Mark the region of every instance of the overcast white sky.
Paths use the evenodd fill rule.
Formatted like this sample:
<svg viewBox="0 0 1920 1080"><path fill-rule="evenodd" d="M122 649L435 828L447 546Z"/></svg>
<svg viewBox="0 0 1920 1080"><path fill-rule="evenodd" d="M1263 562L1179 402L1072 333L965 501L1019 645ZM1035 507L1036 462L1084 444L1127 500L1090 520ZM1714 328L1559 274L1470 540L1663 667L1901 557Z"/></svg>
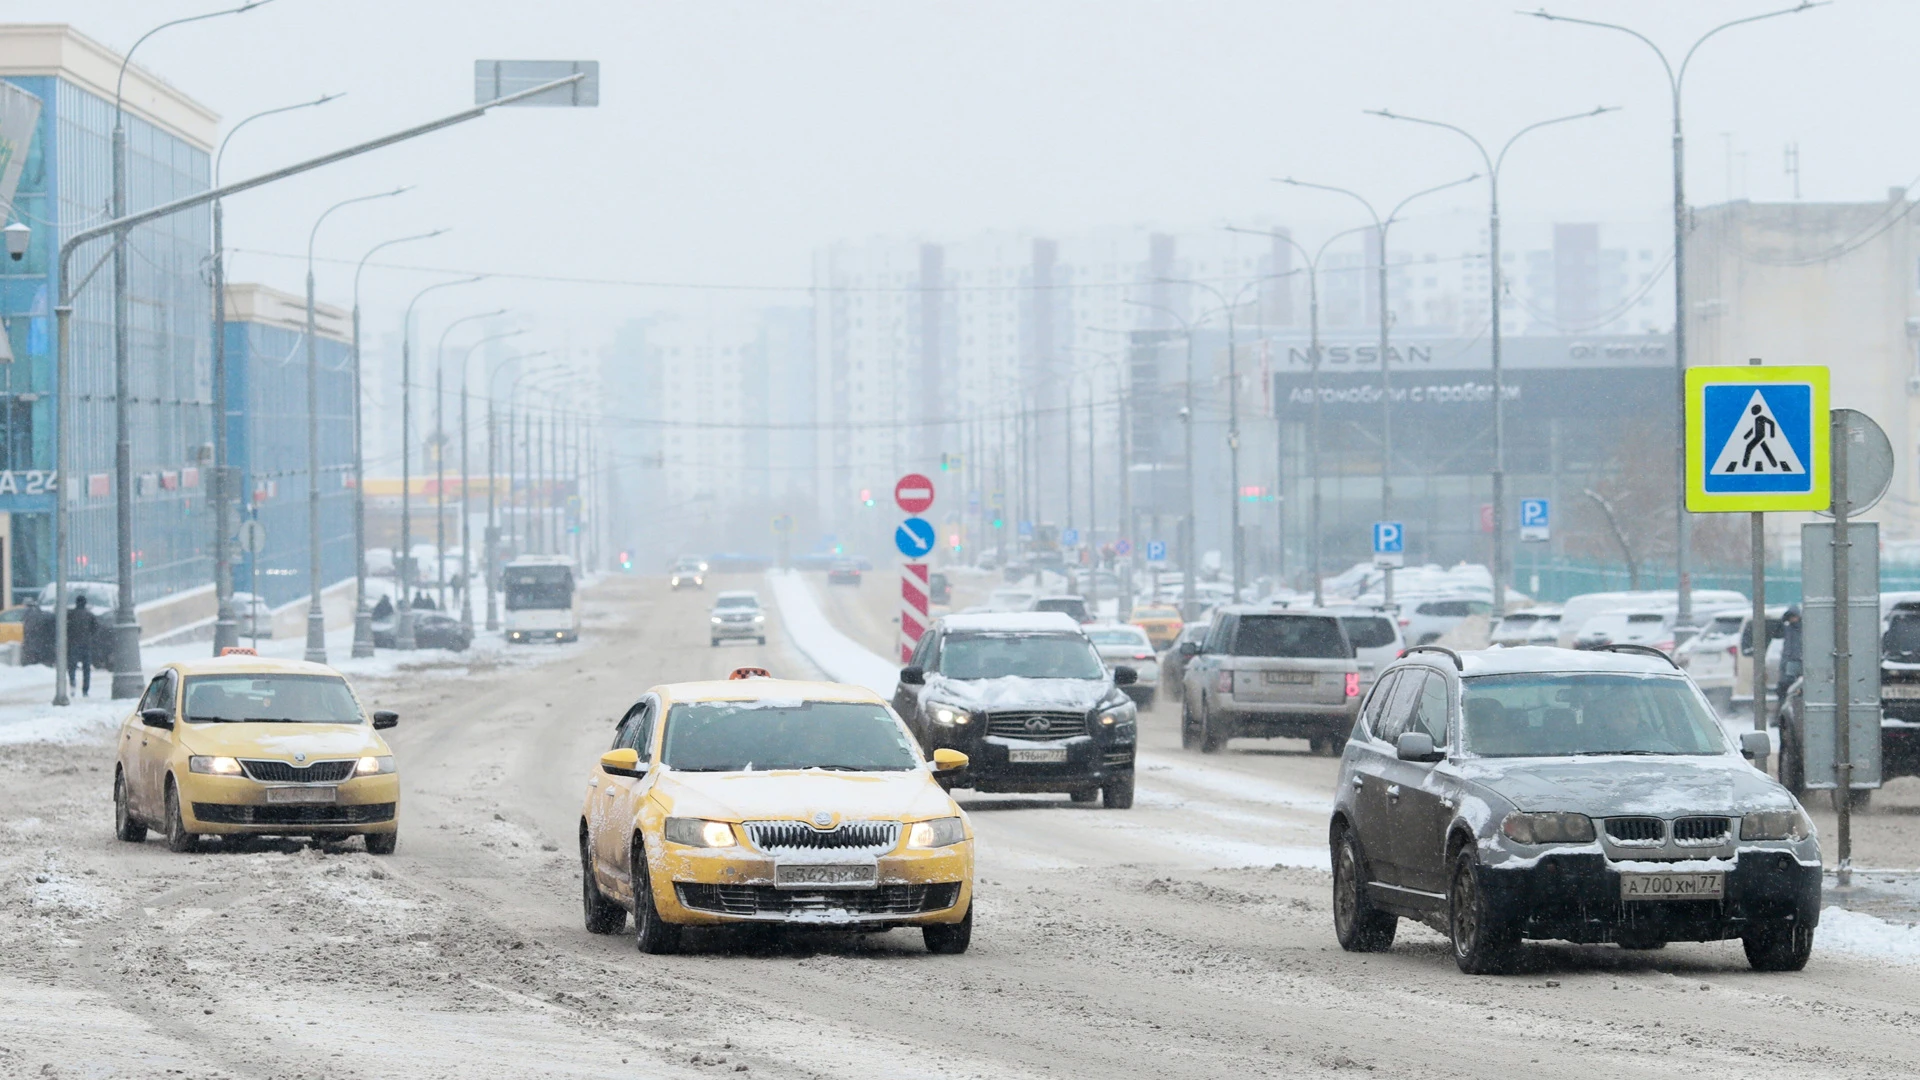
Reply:
<svg viewBox="0 0 1920 1080"><path fill-rule="evenodd" d="M1333 221L1346 208L1269 182L1280 173L1362 188L1384 201L1479 168L1468 145L1449 134L1361 115L1378 107L1450 120L1495 140L1534 120L1607 103L1625 111L1528 137L1503 172L1503 199L1516 219L1662 221L1669 196L1669 92L1651 51L1624 35L1516 16L1521 0L1185 0L972 0L968 3L570 0L278 0L254 12L171 29L143 45L138 61L233 122L255 111L341 90L349 96L321 108L259 121L233 140L226 167L234 178L470 105L474 58L593 58L602 64L599 110L514 109L230 201L228 240L236 248L299 253L316 212L337 199L410 182L413 194L336 213L320 236L321 253L351 259L381 239L443 225L455 231L391 257L445 268L685 282L806 285L810 251L830 241L882 233L940 240L995 227L1064 231L1113 223L1192 227L1232 220ZM1689 188L1697 204L1726 197L1726 132L1747 161L1735 192L1763 201L1790 197L1781 148L1798 141L1807 200L1872 200L1920 175L1911 50L1920 37L1920 5L1908 0L1840 0L1830 6L1726 32L1703 48L1688 76ZM690 302L689 292L500 282L443 292L445 314L511 304L549 328L569 320L591 338L624 315ZM227 0L8 0L7 20L66 22L118 49L164 19L219 8ZM1676 53L1716 23L1788 4L1723 0L1556 0L1551 11L1628 22ZM370 278L369 318L387 318L428 276L388 270ZM233 275L298 290L299 263L241 255ZM345 298L351 271L323 267L322 296ZM1484 187L1431 203L1482 204Z"/></svg>

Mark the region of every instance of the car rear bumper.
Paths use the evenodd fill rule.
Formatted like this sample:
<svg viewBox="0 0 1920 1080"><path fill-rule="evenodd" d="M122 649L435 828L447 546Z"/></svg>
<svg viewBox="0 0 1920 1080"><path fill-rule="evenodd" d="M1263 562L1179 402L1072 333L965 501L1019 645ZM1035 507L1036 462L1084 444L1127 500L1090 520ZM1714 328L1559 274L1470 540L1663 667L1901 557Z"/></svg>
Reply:
<svg viewBox="0 0 1920 1080"><path fill-rule="evenodd" d="M1546 856L1530 868L1482 868L1481 887L1494 906L1513 920L1524 937L1590 943L1625 940L1708 941L1737 937L1753 925L1791 921L1818 925L1823 873L1818 865L1805 865L1788 852L1747 852L1736 858L1734 868L1726 872L1723 900L1621 900L1621 873L1601 854Z"/></svg>
<svg viewBox="0 0 1920 1080"><path fill-rule="evenodd" d="M1360 698L1349 699L1350 704L1336 705L1313 703L1274 703L1246 702L1225 696L1209 699L1209 708L1212 713L1233 726L1237 734L1252 737L1283 737L1308 738L1329 735L1345 735L1353 728Z"/></svg>

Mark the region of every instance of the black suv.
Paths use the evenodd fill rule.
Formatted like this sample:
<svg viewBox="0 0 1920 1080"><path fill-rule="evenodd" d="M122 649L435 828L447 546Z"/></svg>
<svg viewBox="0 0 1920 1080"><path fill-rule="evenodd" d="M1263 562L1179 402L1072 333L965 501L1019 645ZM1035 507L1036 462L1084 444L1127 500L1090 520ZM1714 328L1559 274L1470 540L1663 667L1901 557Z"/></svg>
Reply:
<svg viewBox="0 0 1920 1080"><path fill-rule="evenodd" d="M960 785L982 792L1067 792L1075 802L1091 802L1098 794L1107 808L1129 808L1133 803L1137 706L1122 688L1136 681L1134 669L1117 665L1110 675L1092 643L1072 617L1057 613L1007 613L942 616L923 636L899 678L892 703L927 753L944 746L965 752L970 763Z"/></svg>

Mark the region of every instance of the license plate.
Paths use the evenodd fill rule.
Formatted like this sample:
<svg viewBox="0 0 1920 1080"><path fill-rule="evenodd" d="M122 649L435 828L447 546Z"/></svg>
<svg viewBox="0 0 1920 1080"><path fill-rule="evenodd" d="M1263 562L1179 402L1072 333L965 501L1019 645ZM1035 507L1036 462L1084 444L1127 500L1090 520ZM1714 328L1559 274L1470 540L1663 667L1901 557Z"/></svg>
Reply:
<svg viewBox="0 0 1920 1080"><path fill-rule="evenodd" d="M1881 699L1920 699L1920 683L1883 683L1880 692Z"/></svg>
<svg viewBox="0 0 1920 1080"><path fill-rule="evenodd" d="M1310 672L1281 672L1269 671L1264 674L1264 681L1268 684L1311 684L1316 676Z"/></svg>
<svg viewBox="0 0 1920 1080"><path fill-rule="evenodd" d="M289 787L266 789L266 802L273 804L331 804L337 801L337 789L330 787Z"/></svg>
<svg viewBox="0 0 1920 1080"><path fill-rule="evenodd" d="M1621 874L1621 896L1623 900L1720 899L1724 898L1724 874L1717 872L1703 873L1679 873Z"/></svg>
<svg viewBox="0 0 1920 1080"><path fill-rule="evenodd" d="M777 863L775 869L775 885L779 888L869 888L877 886L877 864Z"/></svg>
<svg viewBox="0 0 1920 1080"><path fill-rule="evenodd" d="M1064 763L1067 759L1067 750L1063 748L1012 748L1008 750L1009 763Z"/></svg>

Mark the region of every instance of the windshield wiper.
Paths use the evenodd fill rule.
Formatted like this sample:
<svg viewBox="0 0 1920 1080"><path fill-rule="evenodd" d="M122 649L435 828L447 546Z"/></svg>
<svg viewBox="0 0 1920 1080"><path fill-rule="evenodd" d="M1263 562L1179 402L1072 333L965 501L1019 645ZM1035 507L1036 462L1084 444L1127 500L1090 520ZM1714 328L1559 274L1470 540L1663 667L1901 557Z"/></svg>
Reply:
<svg viewBox="0 0 1920 1080"><path fill-rule="evenodd" d="M1679 752L1642 749L1609 749L1607 750L1583 750L1573 752L1571 756L1663 756Z"/></svg>

